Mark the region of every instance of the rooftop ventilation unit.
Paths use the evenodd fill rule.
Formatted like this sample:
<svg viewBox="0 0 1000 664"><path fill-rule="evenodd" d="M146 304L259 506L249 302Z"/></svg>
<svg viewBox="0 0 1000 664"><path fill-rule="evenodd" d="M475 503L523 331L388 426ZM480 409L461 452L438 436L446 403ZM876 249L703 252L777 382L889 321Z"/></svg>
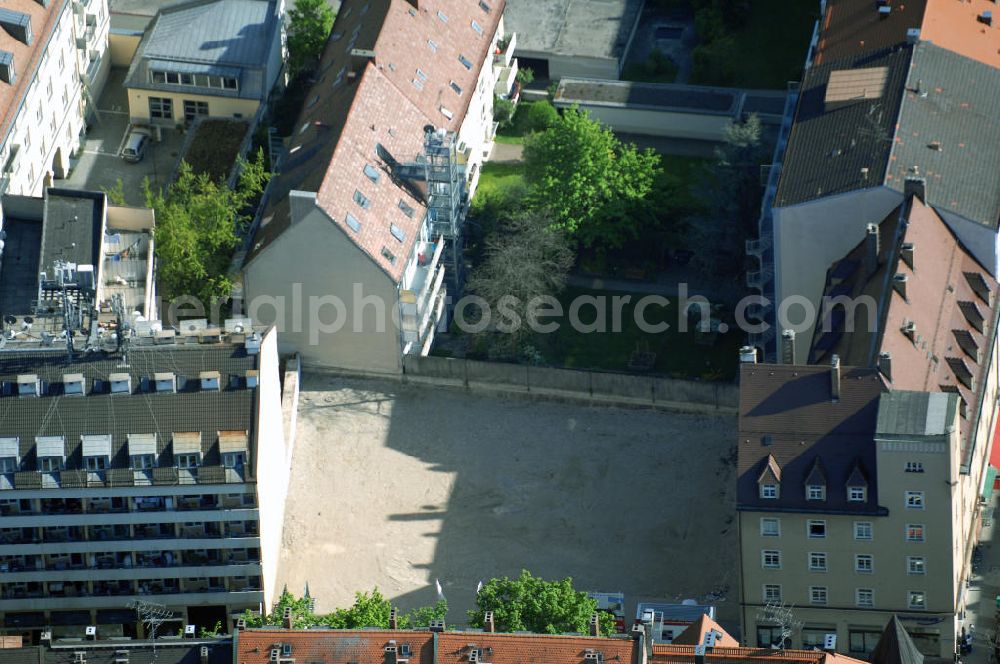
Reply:
<svg viewBox="0 0 1000 664"><path fill-rule="evenodd" d="M246 387L250 389L258 387L259 383L259 372L256 370L248 370L245 375Z"/></svg>
<svg viewBox="0 0 1000 664"><path fill-rule="evenodd" d="M31 19L30 15L17 11L4 8L0 8L0 26L5 30L13 37L26 45L31 46L33 41L31 26Z"/></svg>
<svg viewBox="0 0 1000 664"><path fill-rule="evenodd" d="M198 335L200 333L208 329L208 323L207 319L192 319L190 320L181 321L178 326L182 336Z"/></svg>
<svg viewBox="0 0 1000 664"><path fill-rule="evenodd" d="M892 10L890 6L884 5L878 8L878 13L880 18L884 19L891 15Z"/></svg>
<svg viewBox="0 0 1000 664"><path fill-rule="evenodd" d="M64 394L69 395L81 395L85 394L85 379L83 373L75 373L71 374L64 374L62 378L63 382Z"/></svg>
<svg viewBox="0 0 1000 664"><path fill-rule="evenodd" d="M254 332L246 338L245 344L245 348L248 355L254 355L260 353L261 343L261 338L258 332Z"/></svg>
<svg viewBox="0 0 1000 664"><path fill-rule="evenodd" d="M920 39L921 34L921 30L918 28L911 28L907 30L906 37L907 43L911 45L915 45Z"/></svg>
<svg viewBox="0 0 1000 664"><path fill-rule="evenodd" d="M160 372L154 374L155 391L158 393L176 393L176 375L172 372Z"/></svg>
<svg viewBox="0 0 1000 664"><path fill-rule="evenodd" d="M252 332L252 322L250 318L235 318L224 321L224 329L227 334L237 334Z"/></svg>
<svg viewBox="0 0 1000 664"><path fill-rule="evenodd" d="M112 394L131 394L131 378L130 374L122 372L123 373L111 373L108 378L110 385L110 390Z"/></svg>
<svg viewBox="0 0 1000 664"><path fill-rule="evenodd" d="M39 378L36 374L23 374L17 376L18 392L18 396L41 396L41 382Z"/></svg>

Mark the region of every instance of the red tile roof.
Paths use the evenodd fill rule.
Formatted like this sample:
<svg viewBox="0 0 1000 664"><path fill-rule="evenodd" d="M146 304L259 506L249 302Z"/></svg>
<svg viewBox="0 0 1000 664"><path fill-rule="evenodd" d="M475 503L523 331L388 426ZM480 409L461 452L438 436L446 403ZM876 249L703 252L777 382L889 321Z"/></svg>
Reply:
<svg viewBox="0 0 1000 664"><path fill-rule="evenodd" d="M359 664L380 664L387 661L385 648L394 642L397 648L407 644L413 654L410 659L411 664L432 663L434 658L433 633L425 631L355 630L291 630L251 629L237 632L235 664L274 664L270 659L270 650L287 645L291 646L291 655L297 663L322 662L326 664L347 664L351 662Z"/></svg>
<svg viewBox="0 0 1000 664"><path fill-rule="evenodd" d="M561 664L583 664L587 652L602 653L604 662L617 662L624 664L632 663L637 641L627 637L608 638L577 636L531 634L527 635L516 634L456 632L444 632L439 635L436 664L456 664L469 661L468 654L473 649L482 651L481 661L493 664L526 664L530 663Z"/></svg>
<svg viewBox="0 0 1000 664"><path fill-rule="evenodd" d="M719 624L707 615L702 614L697 621L688 626L672 641L672 645L698 645L704 643L706 636L712 632L717 633L716 642L716 647L739 647L739 642L728 634Z"/></svg>
<svg viewBox="0 0 1000 664"><path fill-rule="evenodd" d="M775 650L767 648L732 647L716 647L704 655L706 664L714 662L718 664L734 664L758 662L762 664L777 664L781 662L792 664L860 664L862 660L819 650ZM693 646L680 646L673 644L653 644L653 655L649 660L649 664L693 664Z"/></svg>

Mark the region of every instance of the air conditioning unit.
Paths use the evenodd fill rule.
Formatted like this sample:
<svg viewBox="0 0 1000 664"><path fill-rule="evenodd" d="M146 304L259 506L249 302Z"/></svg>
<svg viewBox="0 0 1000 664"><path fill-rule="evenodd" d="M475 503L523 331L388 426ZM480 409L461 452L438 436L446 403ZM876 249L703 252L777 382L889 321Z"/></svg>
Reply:
<svg viewBox="0 0 1000 664"><path fill-rule="evenodd" d="M276 663L279 659L280 651L277 647L270 650L269 662Z"/></svg>
<svg viewBox="0 0 1000 664"><path fill-rule="evenodd" d="M86 664L86 652L82 651L74 651L74 664Z"/></svg>
<svg viewBox="0 0 1000 664"><path fill-rule="evenodd" d="M836 650L837 635L833 633L827 633L824 638L824 644L823 646L824 650Z"/></svg>
<svg viewBox="0 0 1000 664"><path fill-rule="evenodd" d="M184 632L185 637L195 637L195 625L191 624L187 624L189 625L185 625Z"/></svg>
<svg viewBox="0 0 1000 664"><path fill-rule="evenodd" d="M85 633L88 638L96 638L97 630L96 626L91 625L86 627Z"/></svg>

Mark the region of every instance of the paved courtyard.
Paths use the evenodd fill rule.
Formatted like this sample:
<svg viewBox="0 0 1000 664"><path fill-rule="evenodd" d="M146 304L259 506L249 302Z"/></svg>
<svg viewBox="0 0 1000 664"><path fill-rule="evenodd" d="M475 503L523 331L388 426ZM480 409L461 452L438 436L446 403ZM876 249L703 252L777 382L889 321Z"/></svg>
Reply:
<svg viewBox="0 0 1000 664"><path fill-rule="evenodd" d="M522 567L550 579L572 576L580 589L624 592L631 615L639 599L706 599L710 592L728 589L728 597L718 604L721 620L735 630L738 613L737 553L731 448L735 442L735 419L581 405L309 374L304 378L278 582L299 595L307 581L320 613L352 603L354 591L378 588L404 610L436 601L435 579L439 579L450 605L449 622L464 622L478 582L499 575L516 575Z"/></svg>
<svg viewBox="0 0 1000 664"><path fill-rule="evenodd" d="M160 142L152 141L143 161L135 164L124 162L119 155L119 149L129 125L127 92L122 85L126 72L124 68L114 68L110 73L102 94L98 101L99 119L93 119L88 130L84 147L78 159L74 160L69 178L55 181L55 186L98 191L114 187L118 179L122 179L126 202L132 205L143 205L142 182L147 177L154 186L165 186L177 164L184 136L174 129L163 129Z"/></svg>

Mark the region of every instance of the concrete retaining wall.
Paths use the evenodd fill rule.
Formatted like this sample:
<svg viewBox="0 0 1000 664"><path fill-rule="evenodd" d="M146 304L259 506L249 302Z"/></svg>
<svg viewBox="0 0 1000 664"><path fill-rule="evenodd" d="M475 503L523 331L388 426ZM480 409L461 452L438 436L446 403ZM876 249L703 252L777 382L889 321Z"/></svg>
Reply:
<svg viewBox="0 0 1000 664"><path fill-rule="evenodd" d="M735 414L738 402L738 388L734 384L690 381L660 377L487 362L450 358L405 356L403 381L426 383L470 389L531 394L577 399L609 404L632 405L696 412L714 412Z"/></svg>

